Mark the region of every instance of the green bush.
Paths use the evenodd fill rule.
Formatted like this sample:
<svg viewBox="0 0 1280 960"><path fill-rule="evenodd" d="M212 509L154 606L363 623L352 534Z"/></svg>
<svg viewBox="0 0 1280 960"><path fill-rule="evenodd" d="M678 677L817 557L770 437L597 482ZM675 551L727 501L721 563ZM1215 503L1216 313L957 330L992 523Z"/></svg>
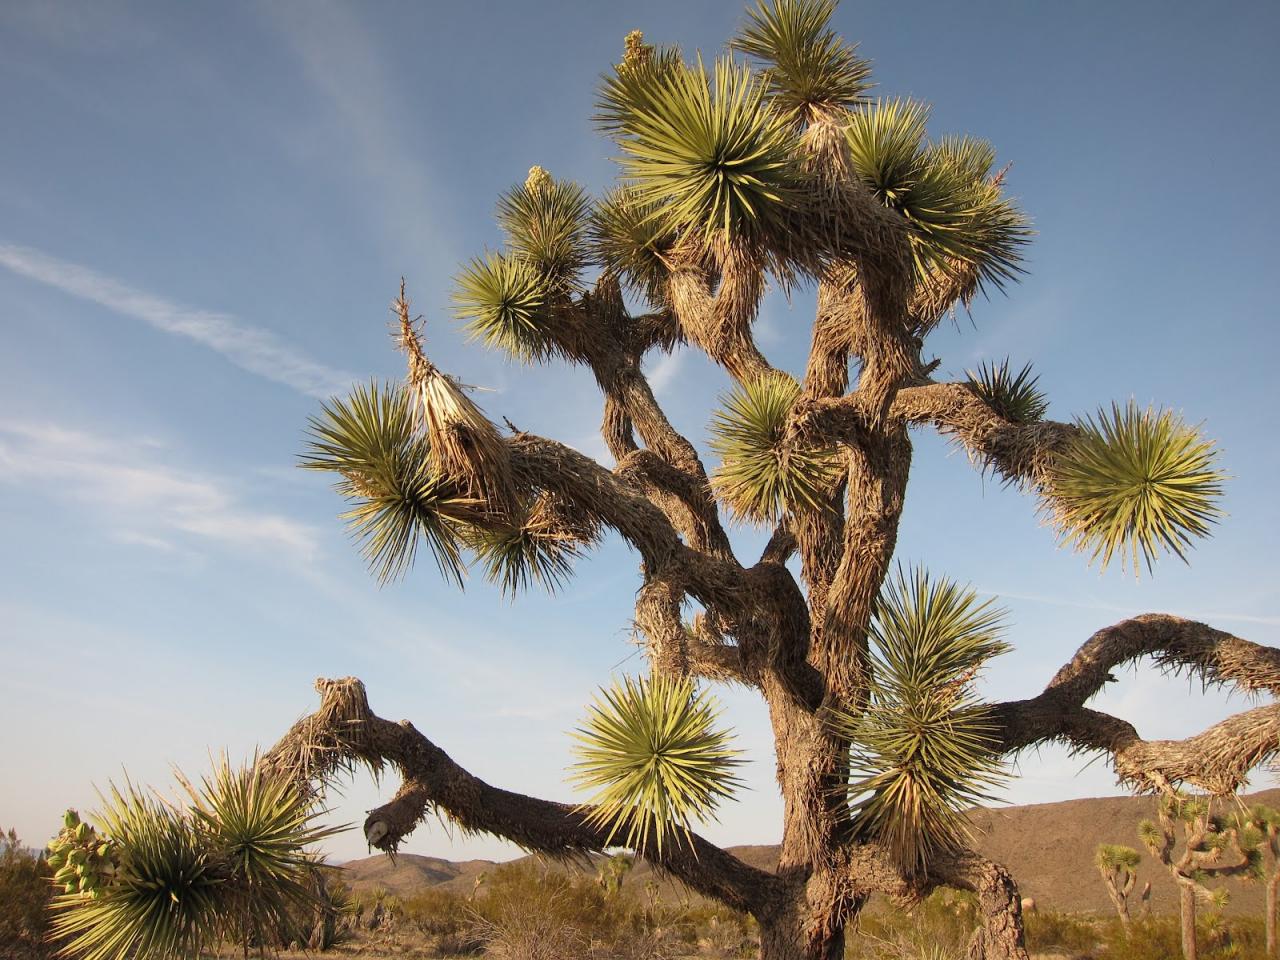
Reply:
<svg viewBox="0 0 1280 960"><path fill-rule="evenodd" d="M24 848L13 829L5 833L0 830L0 957L40 957L47 953L44 941L48 924L48 905L52 895L51 872L42 853L34 853Z"/></svg>

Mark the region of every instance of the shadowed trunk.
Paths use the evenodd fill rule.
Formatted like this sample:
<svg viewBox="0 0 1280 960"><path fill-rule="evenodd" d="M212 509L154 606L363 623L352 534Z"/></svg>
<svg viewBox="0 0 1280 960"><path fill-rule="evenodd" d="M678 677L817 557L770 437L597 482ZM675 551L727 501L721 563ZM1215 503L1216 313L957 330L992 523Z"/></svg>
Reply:
<svg viewBox="0 0 1280 960"><path fill-rule="evenodd" d="M1280 897L1280 868L1268 880L1266 887L1264 911L1265 915L1266 943L1266 954L1273 957L1277 955L1277 908Z"/></svg>
<svg viewBox="0 0 1280 960"><path fill-rule="evenodd" d="M1194 889L1188 884L1182 883L1179 890L1179 898L1181 929L1181 941L1184 960L1197 960L1196 927L1196 898Z"/></svg>

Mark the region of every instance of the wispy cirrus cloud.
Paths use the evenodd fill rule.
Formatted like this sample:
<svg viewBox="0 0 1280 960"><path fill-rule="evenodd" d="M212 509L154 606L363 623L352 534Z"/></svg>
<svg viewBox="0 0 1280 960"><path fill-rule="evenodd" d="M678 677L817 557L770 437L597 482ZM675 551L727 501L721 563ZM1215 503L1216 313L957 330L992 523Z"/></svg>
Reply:
<svg viewBox="0 0 1280 960"><path fill-rule="evenodd" d="M1075 600L1070 598L1040 594L1012 592L976 586L975 591L982 595L1049 605L1114 613L1126 616L1136 616L1150 611L1140 608L1099 602ZM1217 612L1164 611L1172 615L1190 619L1207 621L1226 620L1270 626L1280 626L1280 616L1233 612Z"/></svg>
<svg viewBox="0 0 1280 960"><path fill-rule="evenodd" d="M314 529L284 515L249 508L220 480L160 463L163 446L151 441L94 435L51 423L0 421L0 488L11 484L82 504L95 511L100 522L115 540L169 552L192 540L283 553L296 560L312 560L319 549Z"/></svg>
<svg viewBox="0 0 1280 960"><path fill-rule="evenodd" d="M192 340L214 351L246 371L287 386L303 394L324 399L347 391L357 376L315 362L268 331L244 323L224 313L189 308L74 263L64 261L33 248L0 244L0 266L61 292L95 303L120 315L139 320L163 332Z"/></svg>
<svg viewBox="0 0 1280 960"><path fill-rule="evenodd" d="M665 394L667 390L676 380L680 374L686 357L685 350L678 346L669 352L658 355L646 371L651 388L656 395Z"/></svg>
<svg viewBox="0 0 1280 960"><path fill-rule="evenodd" d="M368 18L349 5L329 0L310 0L305 3L265 4L259 9L266 23L275 26L282 49L290 54L324 105L326 150L339 160L342 177L351 179L389 251L401 262L414 264L455 263L459 259L447 232L430 229L454 198L430 176L431 159L407 136L401 78L394 62L367 25ZM445 280L447 273L433 278L430 266L425 275L432 281ZM311 166L317 159L309 154L304 161Z"/></svg>

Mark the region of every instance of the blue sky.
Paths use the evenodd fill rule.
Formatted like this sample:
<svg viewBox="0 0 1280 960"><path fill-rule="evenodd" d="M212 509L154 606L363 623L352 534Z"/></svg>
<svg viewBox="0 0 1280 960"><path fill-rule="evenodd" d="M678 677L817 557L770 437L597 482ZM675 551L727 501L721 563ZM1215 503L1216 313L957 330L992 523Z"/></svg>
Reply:
<svg viewBox="0 0 1280 960"><path fill-rule="evenodd" d="M35 843L55 832L63 806L94 807L94 787L123 776L164 785L172 764L197 774L221 748L239 756L270 743L314 703L314 677L360 675L381 715L410 718L466 767L504 786L568 800L569 731L598 684L641 665L629 638L638 559L612 540L579 564L573 587L555 599L532 593L511 604L477 579L460 595L424 565L401 584L378 588L334 518L342 505L322 477L295 469L307 416L353 380L399 376L385 309L404 274L439 365L492 392L477 395L488 411L601 456L598 396L587 374L558 367L523 370L462 341L447 309L456 264L498 242L492 204L535 163L597 191L613 178L612 149L589 125L595 79L619 56L626 31L716 54L741 20L737 3L376 3L74 4L12 0L0 7L0 658L0 825ZM1033 693L1094 629L1148 609L1190 615L1263 643L1280 644L1275 360L1280 344L1274 300L1278 73L1270 45L1280 32L1280 8L1268 3L842 3L835 22L875 63L880 92L934 103L932 130L988 136L1038 231L1025 281L934 335L927 348L953 376L983 359L1033 360L1060 420L1130 397L1175 408L1219 441L1230 480L1224 521L1185 566L1174 558L1140 581L1058 549L1030 500L983 478L939 438L920 433L898 555L1002 597L1015 650L992 667L986 689L1000 699ZM765 711L748 693L723 696L751 763L748 790L706 832L723 843L776 841L779 819ZM1099 701L1152 737L1184 737L1244 703L1130 671ZM1006 799L1032 802L1116 792L1106 767L1049 750L1022 758ZM655 386L676 423L700 444L724 377L692 354L651 360ZM767 354L792 370L802 366L813 294L769 298L756 332ZM425 825L406 849L448 857L512 855L513 847ZM381 794L363 779L335 798L337 820L360 820ZM338 858L366 852L355 832L329 845Z"/></svg>

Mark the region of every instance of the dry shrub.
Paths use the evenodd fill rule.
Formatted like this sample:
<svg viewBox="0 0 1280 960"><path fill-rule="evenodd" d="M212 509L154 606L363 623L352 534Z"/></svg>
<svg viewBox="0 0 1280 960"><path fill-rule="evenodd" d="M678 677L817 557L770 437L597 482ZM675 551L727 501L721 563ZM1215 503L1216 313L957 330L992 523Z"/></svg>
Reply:
<svg viewBox="0 0 1280 960"><path fill-rule="evenodd" d="M19 840L14 830L5 833L0 830L0 958L44 957L48 952L44 940L48 919L48 904L51 897L51 871L43 857L26 849Z"/></svg>
<svg viewBox="0 0 1280 960"><path fill-rule="evenodd" d="M499 960L559 960L588 956L592 944L583 932L551 913L532 911L523 906L508 904L496 909L496 919L479 918L476 925L477 934L484 943L486 956Z"/></svg>
<svg viewBox="0 0 1280 960"><path fill-rule="evenodd" d="M1101 922L1078 915L1051 910L1039 909L1023 916L1026 941L1030 952L1049 951L1063 952L1077 956L1092 956L1108 937L1110 921ZM1116 934L1120 929L1119 921L1115 920ZM1179 946L1175 955L1181 955Z"/></svg>
<svg viewBox="0 0 1280 960"><path fill-rule="evenodd" d="M938 890L908 911L894 910L862 914L856 926L847 931L847 957L851 960L960 960L967 956L969 942L978 924L976 901L971 894L947 890Z"/></svg>

